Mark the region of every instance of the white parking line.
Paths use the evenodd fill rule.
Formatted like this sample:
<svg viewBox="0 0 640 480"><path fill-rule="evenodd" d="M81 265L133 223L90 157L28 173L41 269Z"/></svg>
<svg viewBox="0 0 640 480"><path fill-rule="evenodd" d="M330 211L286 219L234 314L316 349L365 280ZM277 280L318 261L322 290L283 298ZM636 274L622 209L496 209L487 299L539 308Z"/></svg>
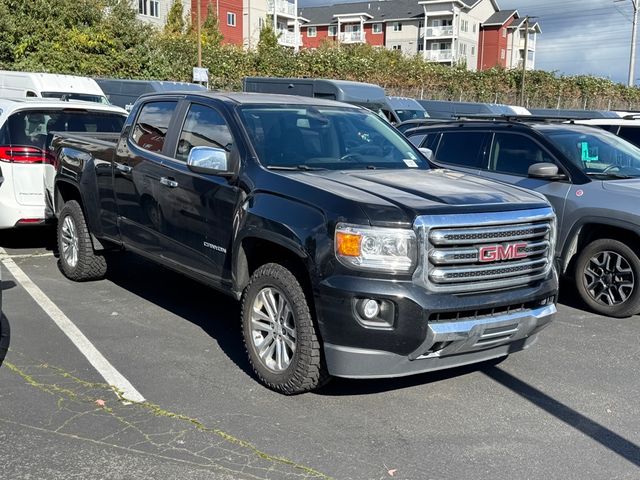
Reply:
<svg viewBox="0 0 640 480"><path fill-rule="evenodd" d="M116 387L125 399L132 402L145 402L144 398L123 375L118 372L78 328L60 309L24 272L7 253L4 249L0 246L0 260L15 279L73 343L110 386Z"/></svg>

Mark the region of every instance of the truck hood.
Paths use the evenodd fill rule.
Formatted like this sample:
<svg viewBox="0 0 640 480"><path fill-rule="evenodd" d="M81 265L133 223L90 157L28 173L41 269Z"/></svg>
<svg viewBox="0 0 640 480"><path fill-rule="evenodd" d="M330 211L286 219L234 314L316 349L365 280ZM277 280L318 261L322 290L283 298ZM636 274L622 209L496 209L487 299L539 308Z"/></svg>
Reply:
<svg viewBox="0 0 640 480"><path fill-rule="evenodd" d="M297 180L309 185L357 202L369 218L372 224L385 224L412 223L416 216L426 214L445 214L519 210L548 207L547 201L539 194L513 186L464 173L444 169L422 170L403 170L325 171L298 173L294 174Z"/></svg>

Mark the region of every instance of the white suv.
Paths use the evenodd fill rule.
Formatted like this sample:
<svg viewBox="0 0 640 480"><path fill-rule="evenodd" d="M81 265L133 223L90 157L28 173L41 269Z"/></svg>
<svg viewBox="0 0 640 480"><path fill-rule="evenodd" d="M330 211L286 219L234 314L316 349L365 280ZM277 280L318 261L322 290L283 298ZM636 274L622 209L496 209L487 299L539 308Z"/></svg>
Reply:
<svg viewBox="0 0 640 480"><path fill-rule="evenodd" d="M617 135L638 147L640 147L640 115L636 114L628 114L619 119L609 118L602 118L583 120L575 120L575 123L599 127Z"/></svg>
<svg viewBox="0 0 640 480"><path fill-rule="evenodd" d="M45 206L45 173L48 177L55 171L46 152L54 131L93 132L120 132L127 115L125 111L118 107L87 102L81 102L35 99L0 99L0 177L5 177L0 187L0 230L17 226L43 223L46 219Z"/></svg>

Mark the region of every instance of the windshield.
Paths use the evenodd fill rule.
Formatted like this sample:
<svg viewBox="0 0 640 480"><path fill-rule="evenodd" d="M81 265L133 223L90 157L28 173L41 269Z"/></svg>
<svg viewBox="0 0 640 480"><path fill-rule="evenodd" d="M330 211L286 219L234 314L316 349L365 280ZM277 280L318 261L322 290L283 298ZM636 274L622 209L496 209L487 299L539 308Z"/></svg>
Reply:
<svg viewBox="0 0 640 480"><path fill-rule="evenodd" d="M400 120L404 121L416 119L420 119L429 118L429 116L425 110L396 109L395 111Z"/></svg>
<svg viewBox="0 0 640 480"><path fill-rule="evenodd" d="M42 98L51 98L69 100L74 100L85 101L104 104L111 104L106 97L102 95L88 94L69 92L42 92Z"/></svg>
<svg viewBox="0 0 640 480"><path fill-rule="evenodd" d="M334 170L391 168L396 169L419 168L429 168L427 162L413 146L396 131L376 115L363 110L354 110L336 107L305 107L288 106L284 107L270 105L241 107L241 114L249 132L250 138L262 164L269 168L326 169Z"/></svg>
<svg viewBox="0 0 640 480"><path fill-rule="evenodd" d="M620 138L608 132L596 129L592 132L579 131L566 129L560 129L546 135L566 156L572 162L588 175L605 179L610 178L621 178L640 177L640 149Z"/></svg>

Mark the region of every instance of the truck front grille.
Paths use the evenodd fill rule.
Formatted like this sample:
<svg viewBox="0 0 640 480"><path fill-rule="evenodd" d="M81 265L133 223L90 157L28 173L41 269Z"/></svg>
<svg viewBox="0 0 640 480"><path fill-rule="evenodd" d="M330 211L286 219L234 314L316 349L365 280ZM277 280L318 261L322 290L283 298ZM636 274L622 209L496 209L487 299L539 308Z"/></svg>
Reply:
<svg viewBox="0 0 640 480"><path fill-rule="evenodd" d="M552 267L555 238L555 217L551 209L534 210L485 214L467 214L438 217L434 216L419 217L416 224L420 231L424 246L423 267L420 271L420 279L431 290L458 293L507 288L529 283L546 276Z"/></svg>

